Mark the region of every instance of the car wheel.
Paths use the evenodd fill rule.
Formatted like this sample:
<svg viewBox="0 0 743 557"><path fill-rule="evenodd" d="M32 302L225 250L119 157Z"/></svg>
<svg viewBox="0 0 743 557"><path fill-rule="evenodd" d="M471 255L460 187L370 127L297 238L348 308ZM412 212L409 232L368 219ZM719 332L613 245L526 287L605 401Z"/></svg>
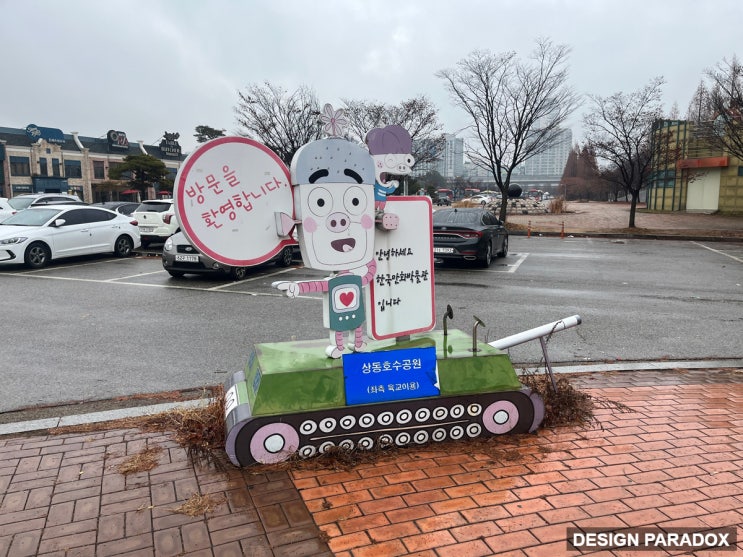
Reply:
<svg viewBox="0 0 743 557"><path fill-rule="evenodd" d="M47 245L42 242L35 242L27 247L23 259L30 268L35 269L40 269L47 266L52 257L52 254Z"/></svg>
<svg viewBox="0 0 743 557"><path fill-rule="evenodd" d="M279 257L276 261L276 265L283 267L287 267L291 265L293 261L293 248L290 246L284 247Z"/></svg>
<svg viewBox="0 0 743 557"><path fill-rule="evenodd" d="M503 241L502 248L497 254L497 257L506 257L508 253L508 236L506 236Z"/></svg>
<svg viewBox="0 0 743 557"><path fill-rule="evenodd" d="M231 272L232 278L239 281L245 279L247 275L247 268L243 267L234 267Z"/></svg>
<svg viewBox="0 0 743 557"><path fill-rule="evenodd" d="M168 271L168 273L172 276L170 277L178 278L183 277L185 273L184 272L176 271Z"/></svg>
<svg viewBox="0 0 743 557"><path fill-rule="evenodd" d="M483 258L479 260L480 265L485 268L489 267L492 261L492 245L490 241L488 241L486 252Z"/></svg>
<svg viewBox="0 0 743 557"><path fill-rule="evenodd" d="M114 252L115 256L120 257L125 257L129 256L132 252L133 248L133 242L129 236L123 235L116 239L114 246Z"/></svg>
<svg viewBox="0 0 743 557"><path fill-rule="evenodd" d="M49 262L51 258L51 252L47 245L41 242L34 242L25 250L24 259L26 265L31 268L38 269L45 267Z"/></svg>

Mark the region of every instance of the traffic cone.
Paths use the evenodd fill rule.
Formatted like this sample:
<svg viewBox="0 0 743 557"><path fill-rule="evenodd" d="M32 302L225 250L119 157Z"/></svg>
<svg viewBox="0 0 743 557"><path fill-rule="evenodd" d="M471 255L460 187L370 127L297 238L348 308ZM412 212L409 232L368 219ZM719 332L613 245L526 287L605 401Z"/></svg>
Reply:
<svg viewBox="0 0 743 557"><path fill-rule="evenodd" d="M527 232L527 238L530 238L531 236L531 222L529 219L528 223Z"/></svg>
<svg viewBox="0 0 743 557"><path fill-rule="evenodd" d="M565 235L565 230L564 221L562 221L562 226L560 236L561 239L564 239Z"/></svg>

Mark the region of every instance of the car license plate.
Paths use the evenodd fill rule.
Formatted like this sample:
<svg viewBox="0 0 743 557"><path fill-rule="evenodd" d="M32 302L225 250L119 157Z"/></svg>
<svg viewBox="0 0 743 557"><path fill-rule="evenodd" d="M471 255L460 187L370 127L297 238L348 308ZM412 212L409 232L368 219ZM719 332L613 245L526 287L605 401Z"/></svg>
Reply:
<svg viewBox="0 0 743 557"><path fill-rule="evenodd" d="M454 248L438 247L434 247L433 252L436 253L447 254L454 253Z"/></svg>
<svg viewBox="0 0 743 557"><path fill-rule="evenodd" d="M175 261L184 262L190 262L197 263L199 260L198 255L194 255L176 254L175 257Z"/></svg>
<svg viewBox="0 0 743 557"><path fill-rule="evenodd" d="M139 226L140 232L144 232L146 233L153 232L155 229L155 227L149 226Z"/></svg>

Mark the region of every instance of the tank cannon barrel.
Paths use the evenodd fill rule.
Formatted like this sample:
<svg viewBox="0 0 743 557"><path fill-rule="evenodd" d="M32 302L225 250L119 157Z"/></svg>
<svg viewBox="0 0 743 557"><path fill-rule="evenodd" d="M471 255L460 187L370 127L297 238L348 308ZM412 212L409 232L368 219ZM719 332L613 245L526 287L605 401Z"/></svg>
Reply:
<svg viewBox="0 0 743 557"><path fill-rule="evenodd" d="M574 327L581 324L582 320L580 315L575 315L528 330L497 340L489 343L490 346L501 350L509 348L529 341L536 340L554 333Z"/></svg>
<svg viewBox="0 0 743 557"><path fill-rule="evenodd" d="M534 340L539 340L544 357L545 366L555 392L557 392L557 386L547 349L547 344L545 338L556 332L571 328L581 324L582 320L580 315L574 315L569 317L512 335L489 343L489 345L500 350L504 350L523 343Z"/></svg>

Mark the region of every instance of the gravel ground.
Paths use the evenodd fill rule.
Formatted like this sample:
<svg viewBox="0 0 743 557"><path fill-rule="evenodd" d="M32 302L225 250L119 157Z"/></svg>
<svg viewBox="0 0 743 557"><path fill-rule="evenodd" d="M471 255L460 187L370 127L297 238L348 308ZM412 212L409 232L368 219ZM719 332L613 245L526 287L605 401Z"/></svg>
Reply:
<svg viewBox="0 0 743 557"><path fill-rule="evenodd" d="M664 232L669 235L677 235L687 233L716 235L743 238L743 216L732 216L712 214L677 212L671 213L653 213L646 210L644 205L639 205L635 217L636 230L628 229L631 204L622 202L613 203L603 202L568 202L567 212L560 214L509 214L507 218L508 225L515 230L525 230L531 222L532 233L547 232L560 232L564 222L566 234L582 233L639 232L651 231L655 233Z"/></svg>

